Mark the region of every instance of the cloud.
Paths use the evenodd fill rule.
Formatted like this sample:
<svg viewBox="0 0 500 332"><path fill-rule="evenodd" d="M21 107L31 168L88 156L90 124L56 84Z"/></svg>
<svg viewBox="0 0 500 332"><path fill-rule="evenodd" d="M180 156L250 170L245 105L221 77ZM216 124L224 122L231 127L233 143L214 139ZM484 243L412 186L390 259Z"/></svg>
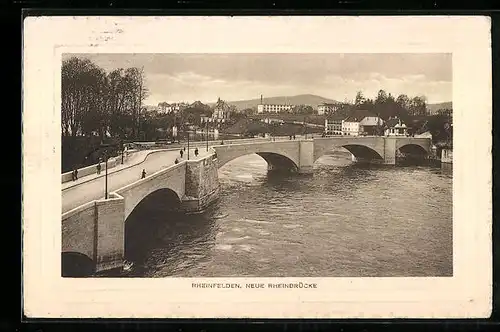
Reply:
<svg viewBox="0 0 500 332"><path fill-rule="evenodd" d="M269 54L85 54L77 56L87 57L106 70L136 66L144 68L150 93L147 102L200 100L206 102L214 101L219 97L227 100L250 99L258 98L262 93L266 96L304 94L315 94L338 100L353 99L357 91L363 91L366 96L374 97L380 88L395 95L404 93L410 96L425 94L431 102L451 101L452 85L452 75L451 54Z"/></svg>

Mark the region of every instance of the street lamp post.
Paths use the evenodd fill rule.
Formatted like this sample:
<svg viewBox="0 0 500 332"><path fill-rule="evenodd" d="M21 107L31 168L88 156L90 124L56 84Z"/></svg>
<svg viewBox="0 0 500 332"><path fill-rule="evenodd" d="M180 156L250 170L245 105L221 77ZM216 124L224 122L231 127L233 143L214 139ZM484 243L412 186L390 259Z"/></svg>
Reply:
<svg viewBox="0 0 500 332"><path fill-rule="evenodd" d="M190 148L190 134L188 130L187 135L187 158L189 161L190 152L189 154Z"/></svg>
<svg viewBox="0 0 500 332"><path fill-rule="evenodd" d="M108 156L106 152L105 155L105 199L108 199Z"/></svg>
<svg viewBox="0 0 500 332"><path fill-rule="evenodd" d="M208 153L208 146L209 148L208 139L208 119L206 119L206 150Z"/></svg>
<svg viewBox="0 0 500 332"><path fill-rule="evenodd" d="M306 119L308 118L304 117L304 121L305 135L305 139L307 139L307 128Z"/></svg>
<svg viewBox="0 0 500 332"><path fill-rule="evenodd" d="M124 146L122 141L121 143L121 164L125 163L124 162Z"/></svg>

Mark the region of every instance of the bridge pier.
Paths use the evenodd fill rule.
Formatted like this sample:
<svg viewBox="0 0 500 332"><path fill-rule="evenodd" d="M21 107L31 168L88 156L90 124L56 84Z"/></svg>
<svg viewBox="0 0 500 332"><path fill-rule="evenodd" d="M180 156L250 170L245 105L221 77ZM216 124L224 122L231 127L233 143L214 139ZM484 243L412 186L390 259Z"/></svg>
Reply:
<svg viewBox="0 0 500 332"><path fill-rule="evenodd" d="M299 157L298 174L313 174L313 167L315 159L314 158L314 139L304 140L299 141Z"/></svg>
<svg viewBox="0 0 500 332"><path fill-rule="evenodd" d="M213 154L201 160L188 161L187 164L185 184L185 195L181 201L181 210L186 213L191 214L201 213L205 210L218 199L219 195L218 166L218 162L215 154Z"/></svg>
<svg viewBox="0 0 500 332"><path fill-rule="evenodd" d="M388 165L395 165L396 163L396 152L397 150L396 145L397 139L395 138L389 138L387 137L383 139L384 145L384 156L383 164Z"/></svg>

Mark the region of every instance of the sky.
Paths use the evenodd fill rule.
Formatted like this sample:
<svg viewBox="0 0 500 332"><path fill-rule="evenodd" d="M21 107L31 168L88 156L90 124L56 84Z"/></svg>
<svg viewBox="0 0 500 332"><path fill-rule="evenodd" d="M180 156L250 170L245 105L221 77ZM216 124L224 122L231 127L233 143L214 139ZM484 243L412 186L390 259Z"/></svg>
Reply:
<svg viewBox="0 0 500 332"><path fill-rule="evenodd" d="M116 54L64 54L63 59L73 56L90 59L108 72L117 68L143 67L146 75L146 84L149 90L149 95L145 101L145 105L156 105L160 102L193 102L197 100L207 103L216 101L218 97L227 101L258 99L262 93L266 97L312 94L339 101L354 100L357 91L362 91L366 97L375 97L380 88L393 95L406 94L410 97L425 96L429 103L452 101L452 55L448 53L424 54L291 54L266 53L262 54Z"/></svg>

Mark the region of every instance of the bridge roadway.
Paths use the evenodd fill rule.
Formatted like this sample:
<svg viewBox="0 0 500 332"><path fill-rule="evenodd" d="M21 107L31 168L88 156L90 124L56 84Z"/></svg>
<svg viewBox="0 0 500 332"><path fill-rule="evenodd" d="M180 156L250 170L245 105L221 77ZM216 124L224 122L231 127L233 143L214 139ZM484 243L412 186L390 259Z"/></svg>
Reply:
<svg viewBox="0 0 500 332"><path fill-rule="evenodd" d="M144 168L146 171L146 176L150 175L162 169L170 166L174 164L176 157L180 160L187 160L187 150L184 154L184 158L180 159L179 148L174 151L162 151L154 152L154 150L137 152L145 157L144 161L128 167L119 169L108 169L108 192L112 192L128 185L140 179ZM104 198L105 184L105 171L103 167L100 176L93 174L78 179L79 185L72 182L64 183L62 191L62 214L88 202ZM195 160L207 155L206 148L198 148L199 152L198 158L194 154L194 147L190 151L190 160ZM147 152L151 154L146 156Z"/></svg>
<svg viewBox="0 0 500 332"><path fill-rule="evenodd" d="M180 159L179 149L165 150L153 153L154 149L135 152L125 164L108 169L108 192L112 192L124 187L141 178L142 169L146 169L146 176L150 175L162 169L170 166L174 164L176 158L183 160L187 160L187 150L184 154L184 158ZM62 214L91 201L104 198L105 184L105 171L104 164L100 175L93 174L81 177L75 182L71 181L62 184ZM194 147L190 149L190 159L195 160L206 156L205 142L193 142ZM209 146L219 145L221 141L209 141ZM194 150L197 146L199 151L199 156L195 158ZM264 139L261 138L254 141L272 141L272 138ZM287 137L278 137L274 140L282 140L289 139ZM238 140L233 140L230 144L239 144ZM253 139L246 139L241 142L247 142Z"/></svg>

